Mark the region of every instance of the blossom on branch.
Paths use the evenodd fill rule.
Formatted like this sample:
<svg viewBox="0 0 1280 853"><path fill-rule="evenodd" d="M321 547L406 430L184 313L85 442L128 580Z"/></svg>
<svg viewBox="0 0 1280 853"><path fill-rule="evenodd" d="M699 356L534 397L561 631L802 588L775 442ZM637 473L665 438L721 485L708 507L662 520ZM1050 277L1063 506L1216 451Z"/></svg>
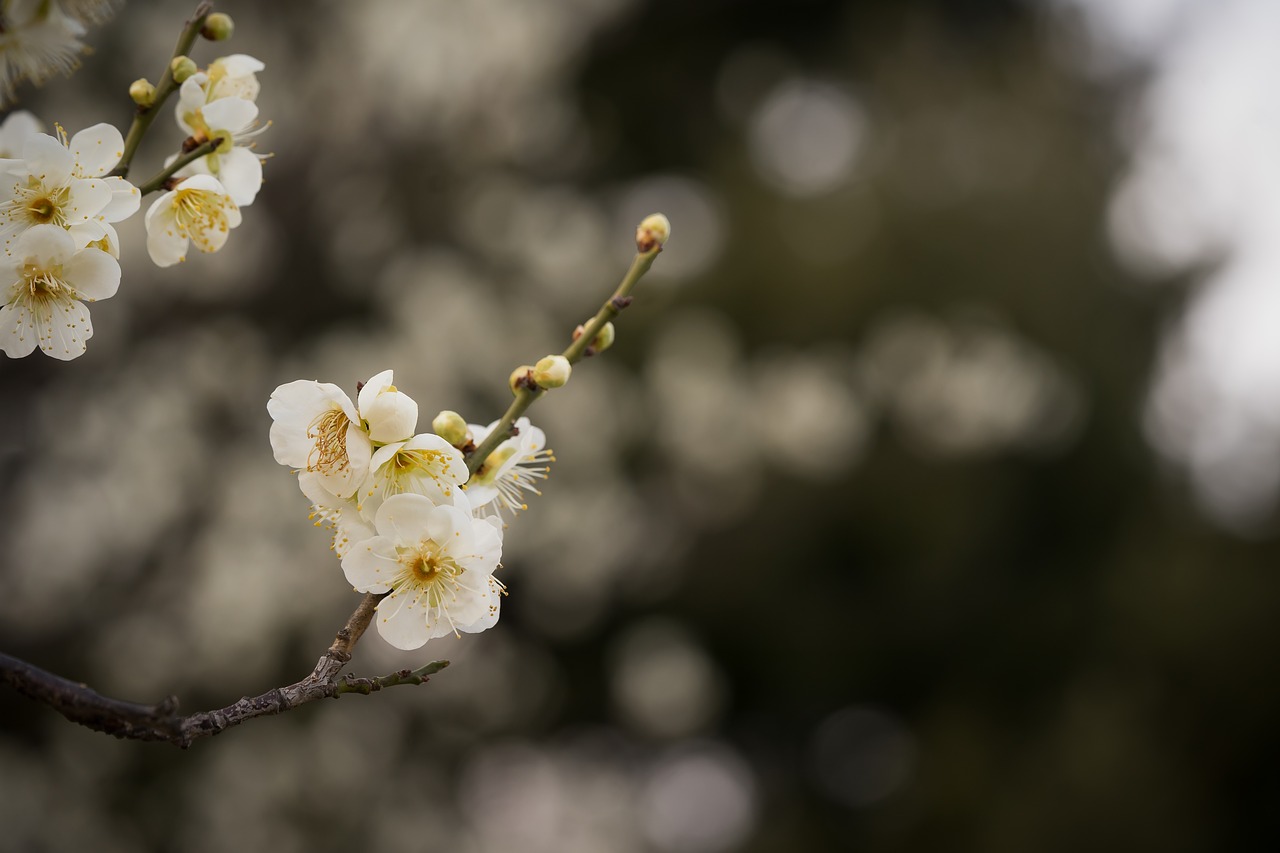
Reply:
<svg viewBox="0 0 1280 853"><path fill-rule="evenodd" d="M270 438L276 460L280 463L316 476L299 482L314 504L328 506L329 502L320 500L308 489L318 485L336 499L350 499L369 474L374 444L394 439L399 442L411 435L416 425L417 403L394 387L392 370L386 370L372 377L362 388L358 396L359 409L337 385L309 380L298 380L276 387L268 403L268 410L273 419Z"/></svg>
<svg viewBox="0 0 1280 853"><path fill-rule="evenodd" d="M548 477L550 469L548 463L554 461L553 451L547 448L544 432L531 424L527 416L516 420L515 427L518 434L504 441L494 449L467 482L465 486L470 503L480 515L501 515L527 509L524 499L524 492L542 494L534 484ZM469 425L476 444L482 443L497 425L497 420L487 426Z"/></svg>
<svg viewBox="0 0 1280 853"><path fill-rule="evenodd" d="M421 495L402 494L389 497L379 508L375 520L376 535L354 545L342 560L343 572L358 592L390 594L378 604L375 620L379 634L395 648L417 649L431 639L458 632L476 633L493 626L498 618L503 585L493 577L501 556L502 532L495 520L475 519L463 495L455 506L437 506Z"/></svg>
<svg viewBox="0 0 1280 853"><path fill-rule="evenodd" d="M136 187L119 177L102 178L119 161L123 148L123 139L116 127L103 123L82 130L69 139L59 127L57 137L39 133L28 134L22 144L21 159L0 160L0 236L9 255L14 239L26 229L44 223L67 229L79 247L104 240L117 245L111 224L126 219L138 210L141 197Z"/></svg>
<svg viewBox="0 0 1280 853"><path fill-rule="evenodd" d="M12 247L12 259L0 315L0 347L10 358L27 356L38 345L43 352L57 359L70 360L82 354L93 332L88 310L83 303L111 297L116 293L121 277L119 265L113 257L97 248L79 248L67 231L54 225L37 225L23 232Z"/></svg>
<svg viewBox="0 0 1280 853"><path fill-rule="evenodd" d="M238 97L224 97L208 101L202 83L207 81L203 72L187 79L181 86L175 114L179 127L199 143L220 136L224 139L215 151L189 164L179 171L178 175L207 174L219 179L238 206L251 205L263 181L262 157L253 152L251 140L266 130L267 125L258 126L258 106L251 100Z"/></svg>
<svg viewBox="0 0 1280 853"><path fill-rule="evenodd" d="M159 267L166 267L184 261L189 244L193 242L200 251L208 253L220 249L228 238L230 229L239 226L242 218L238 207L219 181L208 175L197 175L186 179L158 198L148 210L145 219L148 254Z"/></svg>

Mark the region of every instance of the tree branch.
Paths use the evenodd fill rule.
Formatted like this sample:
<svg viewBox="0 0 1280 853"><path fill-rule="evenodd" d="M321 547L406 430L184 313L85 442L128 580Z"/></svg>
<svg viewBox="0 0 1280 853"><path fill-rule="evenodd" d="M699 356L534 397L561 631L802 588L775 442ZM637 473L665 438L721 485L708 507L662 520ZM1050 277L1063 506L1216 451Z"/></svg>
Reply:
<svg viewBox="0 0 1280 853"><path fill-rule="evenodd" d="M185 748L196 740L212 736L256 717L275 715L323 698L335 698L348 693L370 694L391 686L421 684L449 663L438 660L419 668L374 678L338 677L351 658L351 651L372 620L381 595L370 594L366 595L309 675L297 682L253 697L245 697L224 708L181 716L177 698L171 696L154 705L125 702L101 695L85 684L70 681L19 659L0 653L0 681L31 699L51 707L72 722L124 739L167 742Z"/></svg>

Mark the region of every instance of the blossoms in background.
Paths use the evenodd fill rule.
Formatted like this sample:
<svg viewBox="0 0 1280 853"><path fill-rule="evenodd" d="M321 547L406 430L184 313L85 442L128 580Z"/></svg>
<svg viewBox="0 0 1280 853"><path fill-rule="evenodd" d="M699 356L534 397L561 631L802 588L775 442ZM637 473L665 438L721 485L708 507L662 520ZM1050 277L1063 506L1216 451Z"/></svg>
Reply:
<svg viewBox="0 0 1280 853"><path fill-rule="evenodd" d="M0 4L0 78L0 107L12 102L17 84L25 78L38 84L54 74L68 75L79 66L79 57L87 48L81 40L87 31L83 23L64 9L64 5L54 0L3 0ZM79 3L74 6L104 6L100 3L93 4Z"/></svg>
<svg viewBox="0 0 1280 853"><path fill-rule="evenodd" d="M398 648L411 649L444 634L482 631L496 623L503 586L493 576L502 553L502 512L523 508L522 495L545 477L550 456L543 432L523 417L516 422L512 436L497 447L469 480L466 456L498 425L468 427L458 414L444 411L432 421L435 432L415 434L418 404L394 386L392 370L377 374L361 387L356 404L335 385L302 379L277 387L267 405L273 420L270 436L276 460L296 470L315 525L333 530L333 548L356 591L390 594L380 602L375 623L384 639Z"/></svg>

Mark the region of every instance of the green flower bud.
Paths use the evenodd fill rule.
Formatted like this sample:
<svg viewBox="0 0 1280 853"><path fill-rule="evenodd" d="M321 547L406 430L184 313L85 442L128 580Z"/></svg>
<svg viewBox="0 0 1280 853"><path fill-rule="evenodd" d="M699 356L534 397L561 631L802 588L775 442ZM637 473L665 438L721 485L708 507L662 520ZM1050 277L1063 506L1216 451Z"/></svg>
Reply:
<svg viewBox="0 0 1280 853"><path fill-rule="evenodd" d="M173 58L170 64L170 68L174 82L180 84L198 72L198 68L192 59L186 56L179 56Z"/></svg>
<svg viewBox="0 0 1280 853"><path fill-rule="evenodd" d="M459 413L449 410L443 410L432 420L432 427L434 432L455 447L464 447L472 438L467 423Z"/></svg>
<svg viewBox="0 0 1280 853"><path fill-rule="evenodd" d="M234 23L230 16L224 13L215 13L208 16L200 32L205 39L212 41L221 41L230 38L234 30Z"/></svg>
<svg viewBox="0 0 1280 853"><path fill-rule="evenodd" d="M572 368L568 360L563 355L548 355L542 359L534 366L533 373L534 382L541 388L546 389L557 388L566 384L570 376Z"/></svg>
<svg viewBox="0 0 1280 853"><path fill-rule="evenodd" d="M140 78L132 83L129 88L129 94L132 100L140 107L147 108L154 104L156 91L154 85L144 78Z"/></svg>
<svg viewBox="0 0 1280 853"><path fill-rule="evenodd" d="M535 368L530 365L522 365L513 371L509 378L509 386L513 394L517 394L522 384Z"/></svg>
<svg viewBox="0 0 1280 853"><path fill-rule="evenodd" d="M656 213L646 217L641 223L637 230L636 236L637 248L639 252L646 254L664 246L671 233L671 226L669 220L662 213Z"/></svg>

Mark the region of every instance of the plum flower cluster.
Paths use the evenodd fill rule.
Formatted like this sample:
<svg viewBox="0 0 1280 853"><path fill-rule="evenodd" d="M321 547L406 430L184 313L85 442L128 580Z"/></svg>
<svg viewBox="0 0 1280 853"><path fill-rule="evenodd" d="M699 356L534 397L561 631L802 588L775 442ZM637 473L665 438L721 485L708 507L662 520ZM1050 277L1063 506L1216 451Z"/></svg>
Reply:
<svg viewBox="0 0 1280 853"><path fill-rule="evenodd" d="M145 217L148 251L153 261L162 268L184 261L190 244L203 252L215 252L225 244L231 229L241 224L241 208L252 205L263 182L262 156L254 151L254 139L269 126L259 124L256 100L260 87L256 74L264 69L264 63L248 55L238 54L217 59L206 68L182 80L175 112L176 124L188 136L184 148L193 149L216 140L214 150L178 168L171 179L173 186L152 204ZM180 155L173 155L166 165L175 163Z"/></svg>
<svg viewBox="0 0 1280 853"><path fill-rule="evenodd" d="M51 136L31 113L20 111L9 114L0 125L0 270L0 350L13 359L39 350L59 360L70 360L84 353L93 330L86 304L115 295L121 279L120 246L116 225L139 212L143 190L116 173L127 148L120 130L103 122L70 136L58 125ZM241 53L218 58L201 71L185 56L172 63L173 80L181 79L174 119L187 138L182 150L199 156L174 154L159 176L142 187L163 191L144 215L148 253L157 266L166 267L183 261L192 242L202 252L218 251L241 220L241 208L252 204L263 181L262 156L253 151L253 139L260 131L256 101L263 62ZM17 2L0 2L1 24L27 20L17 10L29 10L29 20L83 32L82 20L109 12L110 3L39 3L36 12ZM25 54L14 53L13 42L21 33L28 51L34 50L32 27L0 32L0 88L12 84L10 66ZM134 85L135 100L155 97L155 89Z"/></svg>
<svg viewBox="0 0 1280 853"><path fill-rule="evenodd" d="M333 531L333 546L347 579L357 591L385 595L378 605L376 623L381 637L399 649L417 649L436 636L484 631L497 622L504 585L493 575L500 565L505 519L524 507L524 492L539 494L535 484L545 478L552 458L543 433L522 417L511 432L470 476L466 457L496 426L469 425L455 412L443 412L434 419L432 432L417 433L418 405L393 384L393 371L387 370L362 383L354 402L337 385L302 379L277 387L267 405L273 422L269 436L276 461L295 470L316 524Z"/></svg>

